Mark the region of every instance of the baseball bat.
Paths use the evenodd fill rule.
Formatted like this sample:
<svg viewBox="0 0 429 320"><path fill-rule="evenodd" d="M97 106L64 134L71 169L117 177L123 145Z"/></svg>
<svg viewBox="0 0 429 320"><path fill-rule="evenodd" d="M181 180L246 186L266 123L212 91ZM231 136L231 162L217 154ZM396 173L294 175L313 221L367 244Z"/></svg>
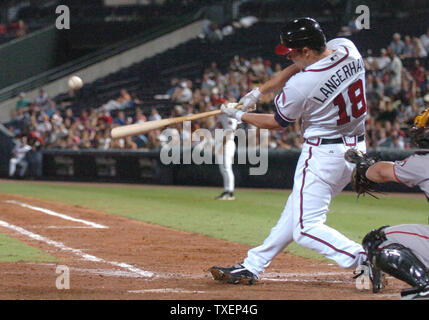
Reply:
<svg viewBox="0 0 429 320"><path fill-rule="evenodd" d="M148 121L143 123L127 125L116 127L111 130L111 137L114 139L137 135L149 132L149 131L163 128L168 126L186 121L191 121L217 115L223 113L219 108L218 110L210 111L197 114L171 118L152 121ZM239 109L243 106L239 105L241 106L237 106L237 109Z"/></svg>

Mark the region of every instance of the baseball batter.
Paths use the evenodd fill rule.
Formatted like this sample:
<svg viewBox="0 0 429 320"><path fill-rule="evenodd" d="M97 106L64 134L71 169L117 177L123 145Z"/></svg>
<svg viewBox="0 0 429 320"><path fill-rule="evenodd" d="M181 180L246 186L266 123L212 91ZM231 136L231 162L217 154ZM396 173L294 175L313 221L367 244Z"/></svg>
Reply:
<svg viewBox="0 0 429 320"><path fill-rule="evenodd" d="M219 165L219 169L223 179L224 192L215 199L220 200L234 200L235 177L232 168L236 147L234 140L234 133L237 128L237 120L229 117L224 114L221 114L218 119L218 123L220 123L225 132L224 131L225 138L219 146L216 146L217 150L216 155L218 157L222 157L222 159L218 160Z"/></svg>
<svg viewBox="0 0 429 320"><path fill-rule="evenodd" d="M236 104L222 105L222 111L229 116L261 128L274 129L285 128L301 117L305 142L296 167L293 189L279 220L261 246L249 250L243 263L230 267L212 267L211 272L215 280L231 283L245 283L250 284L257 280L274 257L293 241L303 246L311 249L338 263L342 268L355 268L366 261L366 255L362 246L325 224L327 212L332 198L343 190L348 183L355 165L344 160L344 153L352 147L364 152L366 147L364 139L366 114L365 81L365 72L362 58L358 50L350 40L341 38L334 39L326 43L324 33L317 22L310 18L300 18L288 22L281 30L281 43L276 49L277 54L284 55L294 63L260 87L252 90L238 102L244 106L244 110L236 110ZM264 95L278 90L282 90L274 99L275 114L261 114L245 112Z"/></svg>

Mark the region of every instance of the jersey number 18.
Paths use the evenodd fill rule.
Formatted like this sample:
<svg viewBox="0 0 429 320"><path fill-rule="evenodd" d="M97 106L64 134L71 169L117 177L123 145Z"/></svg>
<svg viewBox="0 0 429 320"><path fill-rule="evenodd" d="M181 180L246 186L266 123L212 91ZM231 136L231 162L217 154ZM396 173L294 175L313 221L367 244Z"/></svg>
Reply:
<svg viewBox="0 0 429 320"><path fill-rule="evenodd" d="M354 118L358 118L366 112L366 102L364 94L363 85L362 80L360 79L350 85L347 90L350 103L351 103L351 110L352 114L351 114ZM350 115L347 114L346 102L345 101L342 92L333 100L334 105L338 106L339 110L339 120L337 120L337 125L343 125L351 121Z"/></svg>

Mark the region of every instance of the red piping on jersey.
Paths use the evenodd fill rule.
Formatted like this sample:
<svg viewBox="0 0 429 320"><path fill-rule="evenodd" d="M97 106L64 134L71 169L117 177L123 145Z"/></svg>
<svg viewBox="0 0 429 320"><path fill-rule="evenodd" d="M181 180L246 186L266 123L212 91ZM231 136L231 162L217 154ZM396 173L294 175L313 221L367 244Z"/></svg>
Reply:
<svg viewBox="0 0 429 320"><path fill-rule="evenodd" d="M283 95L283 104L285 103L286 99L283 91L282 93L278 95L276 99L274 101L275 107L276 105L277 112L283 119L284 120L289 122L293 122L297 119L292 119L287 117L280 112L280 107L279 109L277 101L281 98L279 97Z"/></svg>
<svg viewBox="0 0 429 320"><path fill-rule="evenodd" d="M325 71L331 68L332 68L340 63L344 60L349 56L349 52L347 48L348 47L343 46L346 51L346 55L342 58L332 65L331 66L320 69L309 69L304 71L309 71L316 72Z"/></svg>
<svg viewBox="0 0 429 320"><path fill-rule="evenodd" d="M347 255L352 258L355 259L356 259L356 256L352 254L342 250L338 249L332 245L328 243L325 241L313 236L303 232L301 232L301 235L306 236L312 239L322 243L326 245L331 248L337 252Z"/></svg>
<svg viewBox="0 0 429 320"><path fill-rule="evenodd" d="M406 232L402 231L394 231L386 233L385 232L386 235L393 234L397 233L402 234L417 236L423 238L427 240L429 240L429 237L415 233Z"/></svg>
<svg viewBox="0 0 429 320"><path fill-rule="evenodd" d="M395 166L393 166L393 171L394 177L397 181L397 182L402 184L408 187L408 185L407 185L398 178L395 170Z"/></svg>
<svg viewBox="0 0 429 320"><path fill-rule="evenodd" d="M310 147L309 150L309 156L305 162L305 165L303 171L303 177L302 184L300 192L300 221L301 229L303 229L303 218L302 220L303 214L303 190L305 182L306 172L306 170L308 166L308 161L311 159L312 155L312 147Z"/></svg>

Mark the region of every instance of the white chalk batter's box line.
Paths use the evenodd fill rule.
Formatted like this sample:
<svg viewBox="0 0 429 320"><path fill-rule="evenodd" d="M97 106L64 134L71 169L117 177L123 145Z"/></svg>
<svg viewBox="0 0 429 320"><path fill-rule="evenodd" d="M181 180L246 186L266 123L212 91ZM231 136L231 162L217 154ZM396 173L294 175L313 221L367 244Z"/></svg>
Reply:
<svg viewBox="0 0 429 320"><path fill-rule="evenodd" d="M80 223L88 226L92 228L105 229L109 227L82 219L72 217L65 214L56 212L52 210L39 207L35 206L25 203L13 200L4 200L5 203L17 205L26 208L53 216L66 220L67 220ZM49 226L52 227L56 227L54 226Z"/></svg>
<svg viewBox="0 0 429 320"><path fill-rule="evenodd" d="M68 247L61 242L55 241L40 235L34 233L15 225L10 224L4 221L0 220L0 226L16 232L29 238L55 247L63 251L69 252L73 254L78 256L84 260L93 262L109 264L113 266L121 268L137 274L143 277L151 278L157 276L152 272L143 270L123 262L111 261L105 260L96 256L85 253L80 249L76 249Z"/></svg>

